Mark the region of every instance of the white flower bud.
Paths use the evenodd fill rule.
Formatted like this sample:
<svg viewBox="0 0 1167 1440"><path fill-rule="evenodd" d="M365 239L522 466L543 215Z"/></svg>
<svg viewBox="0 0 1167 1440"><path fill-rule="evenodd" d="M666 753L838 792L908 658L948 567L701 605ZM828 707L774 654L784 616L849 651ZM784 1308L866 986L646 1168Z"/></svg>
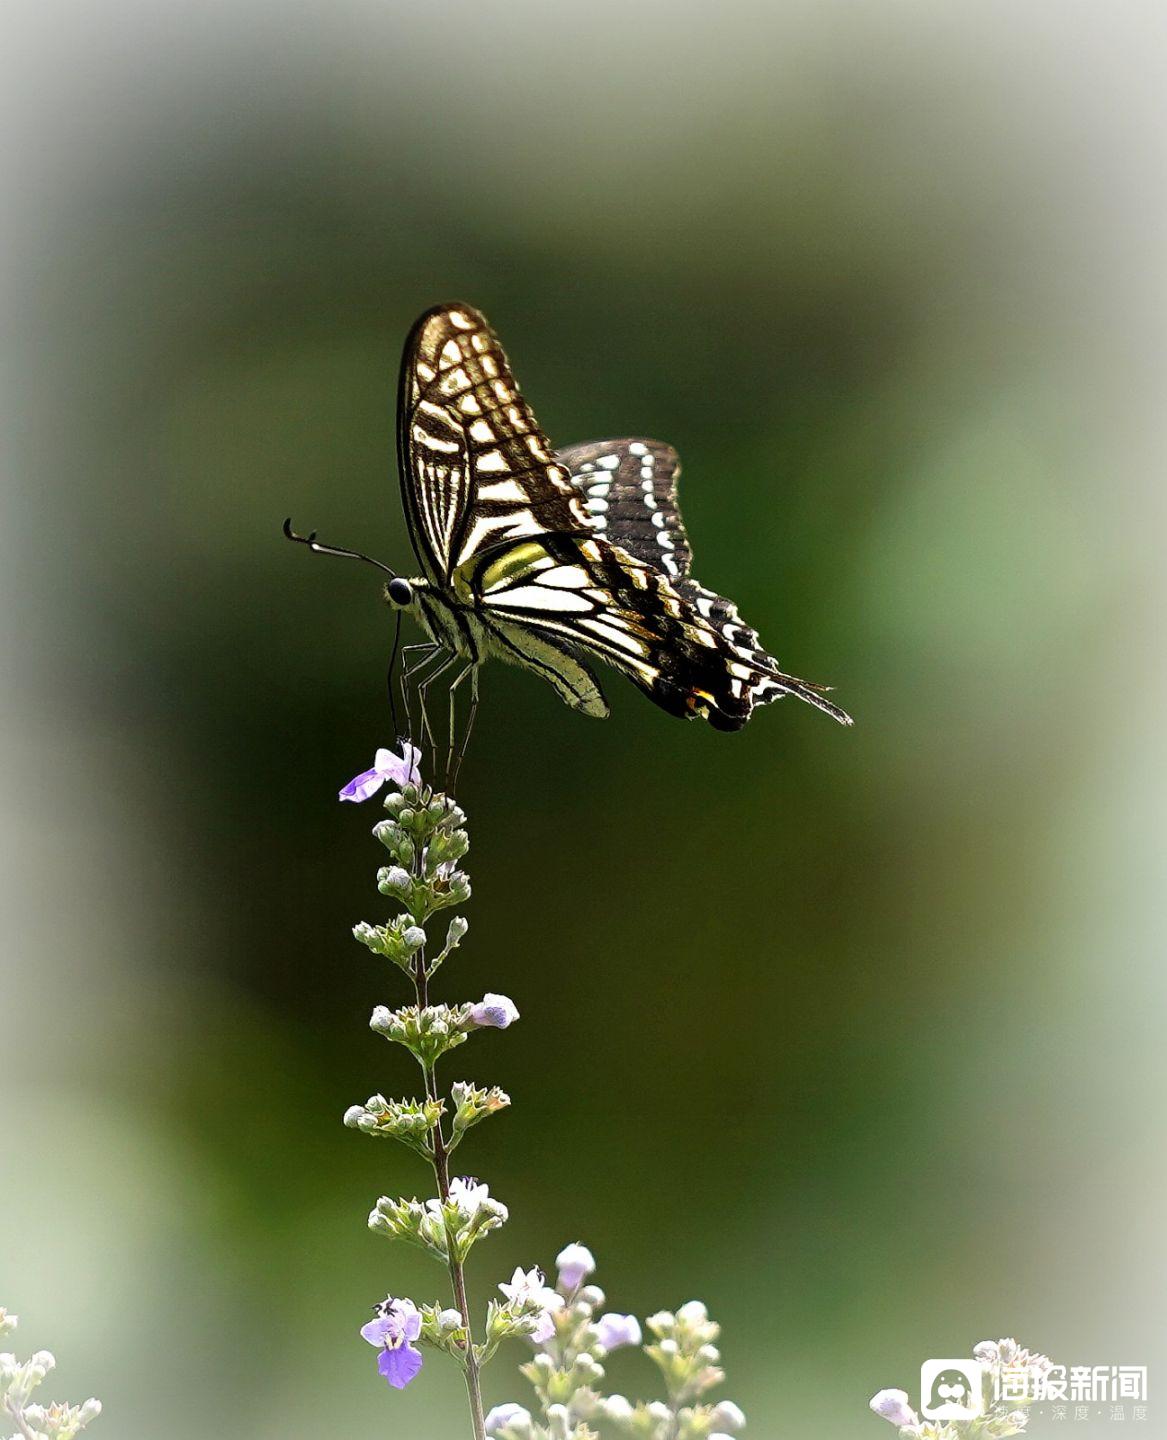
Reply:
<svg viewBox="0 0 1167 1440"><path fill-rule="evenodd" d="M567 1406L556 1403L548 1406L545 1413L548 1423L548 1432L552 1440L567 1440L573 1433L571 1414Z"/></svg>
<svg viewBox="0 0 1167 1440"><path fill-rule="evenodd" d="M694 1300L682 1305L676 1313L676 1318L683 1323L690 1325L704 1324L708 1319L707 1307L702 1302Z"/></svg>
<svg viewBox="0 0 1167 1440"><path fill-rule="evenodd" d="M585 1385L576 1391L572 1397L570 1407L573 1414L577 1419L589 1420L602 1413L601 1408L601 1398L594 1389ZM599 1376L603 1374L601 1369Z"/></svg>
<svg viewBox="0 0 1167 1440"><path fill-rule="evenodd" d="M742 1410L733 1401L723 1400L713 1407L710 1418L712 1424L722 1430L734 1432L741 1430L746 1425L746 1418Z"/></svg>
<svg viewBox="0 0 1167 1440"><path fill-rule="evenodd" d="M625 1396L618 1394L613 1394L602 1401L602 1410L606 1417L613 1422L618 1424L629 1420L634 1412L634 1408Z"/></svg>

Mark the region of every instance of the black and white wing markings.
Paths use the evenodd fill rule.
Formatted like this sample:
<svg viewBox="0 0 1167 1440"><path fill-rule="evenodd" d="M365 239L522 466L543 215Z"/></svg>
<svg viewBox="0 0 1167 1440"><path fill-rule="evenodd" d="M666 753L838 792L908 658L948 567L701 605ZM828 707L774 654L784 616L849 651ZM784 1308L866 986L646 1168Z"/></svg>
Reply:
<svg viewBox="0 0 1167 1440"><path fill-rule="evenodd" d="M400 376L398 415L398 459L404 506L415 550L431 582L448 588L455 571L472 562L481 551L544 534L587 530L588 514L519 390L502 347L485 318L469 305L451 304L435 308L421 317L406 340Z"/></svg>
<svg viewBox="0 0 1167 1440"><path fill-rule="evenodd" d="M662 569L673 581L688 574L692 555L678 505L677 486L681 459L670 445L643 437L578 444L558 451L557 459L569 469L571 482L581 494L594 529L641 560Z"/></svg>
<svg viewBox="0 0 1167 1440"><path fill-rule="evenodd" d="M713 631L692 615L661 573L598 537L548 536L539 545L519 546L478 571L478 613L491 636L503 625L508 646L522 653L530 637L538 637L562 650L602 660L625 673L669 713L695 715L705 703L717 703L725 666L716 659L717 640Z"/></svg>
<svg viewBox="0 0 1167 1440"><path fill-rule="evenodd" d="M811 686L778 670L771 660L764 671L724 638L657 568L599 537L547 536L539 544L517 546L478 570L476 612L497 652L513 659L522 657L531 641L538 638L565 655L599 659L624 673L660 707L678 717L704 716L716 728L735 730L744 726L755 704L778 693L794 693L834 713ZM607 713L597 686L594 700L572 700L565 691L584 689L580 674L556 684L567 701L591 714ZM579 660L584 679L596 682Z"/></svg>
<svg viewBox="0 0 1167 1440"><path fill-rule="evenodd" d="M692 552L678 504L678 483L681 467L678 453L667 444L642 437L589 442L565 448L557 456L571 471L571 480L584 497L594 531L649 565L664 570L674 591L719 635L733 658L726 663L744 663L750 675L731 677L743 680L743 691L751 707L794 693L843 723L851 723L849 717L820 694L820 687L784 674L777 660L764 648L756 631L744 621L734 603L691 578Z"/></svg>

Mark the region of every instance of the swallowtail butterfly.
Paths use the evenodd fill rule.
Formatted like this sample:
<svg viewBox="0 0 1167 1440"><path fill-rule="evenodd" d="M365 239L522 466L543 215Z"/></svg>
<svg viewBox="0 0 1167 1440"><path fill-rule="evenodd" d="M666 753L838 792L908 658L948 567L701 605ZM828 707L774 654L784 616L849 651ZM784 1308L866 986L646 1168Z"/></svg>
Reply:
<svg viewBox="0 0 1167 1440"><path fill-rule="evenodd" d="M397 424L398 463L405 516L422 575L407 579L392 572L384 594L390 605L415 617L429 637L420 666L437 662L424 683L461 661L452 689L470 675L476 697L478 668L491 655L544 676L568 705L590 716L607 716L609 707L588 662L596 659L621 672L669 715L704 719L722 731L740 730L757 706L791 693L847 725L851 718L821 694L823 688L783 672L732 602L699 584L690 574L691 551L677 503L678 456L667 444L638 438L592 442L554 451L519 390L499 341L483 315L467 304L434 307L418 320L406 341L400 376ZM356 554L321 545L312 534L306 542L322 553Z"/></svg>

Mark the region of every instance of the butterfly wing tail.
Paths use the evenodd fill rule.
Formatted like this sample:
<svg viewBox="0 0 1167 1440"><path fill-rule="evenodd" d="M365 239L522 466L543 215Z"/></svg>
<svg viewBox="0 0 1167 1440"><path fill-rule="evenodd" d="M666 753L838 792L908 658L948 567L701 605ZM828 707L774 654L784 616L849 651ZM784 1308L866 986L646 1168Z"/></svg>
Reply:
<svg viewBox="0 0 1167 1440"><path fill-rule="evenodd" d="M783 672L777 660L763 647L757 632L743 620L735 604L687 576L674 587L716 632L733 653L735 660L746 665L751 673L745 687L748 703L746 718L754 706L769 703L788 694L793 695L845 725L854 723L845 711L824 697L823 692L831 688ZM710 713L709 719L716 728L737 729L741 724L731 723L733 717Z"/></svg>
<svg viewBox="0 0 1167 1440"><path fill-rule="evenodd" d="M754 705L768 703L788 694L793 695L828 715L842 725L850 726L854 723L852 717L840 707L826 698L823 692L830 687L803 680L775 669L757 670L757 678L750 690Z"/></svg>

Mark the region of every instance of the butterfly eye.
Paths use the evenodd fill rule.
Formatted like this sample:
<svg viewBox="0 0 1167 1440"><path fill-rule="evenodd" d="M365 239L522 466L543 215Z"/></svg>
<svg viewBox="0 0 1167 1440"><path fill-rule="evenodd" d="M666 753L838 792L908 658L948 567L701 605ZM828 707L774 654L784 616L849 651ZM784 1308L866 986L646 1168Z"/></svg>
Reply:
<svg viewBox="0 0 1167 1440"><path fill-rule="evenodd" d="M402 577L395 577L387 584L387 594L390 601L393 605L404 608L409 607L413 601L413 592L410 583Z"/></svg>

